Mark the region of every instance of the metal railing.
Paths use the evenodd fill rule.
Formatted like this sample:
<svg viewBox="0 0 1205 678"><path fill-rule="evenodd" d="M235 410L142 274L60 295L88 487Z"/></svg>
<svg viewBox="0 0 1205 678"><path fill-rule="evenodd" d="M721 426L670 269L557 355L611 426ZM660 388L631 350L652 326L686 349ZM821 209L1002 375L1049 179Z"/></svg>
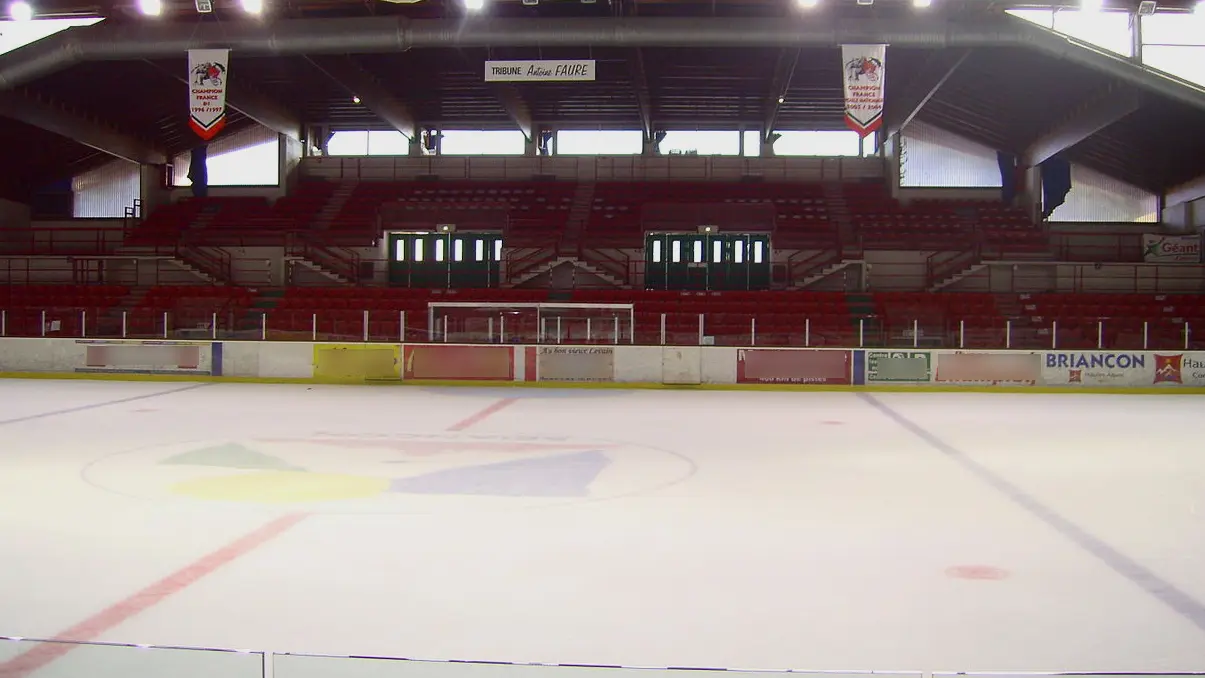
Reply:
<svg viewBox="0 0 1205 678"><path fill-rule="evenodd" d="M783 346L788 347L1068 350L1205 350L1205 318L1090 318L1063 316L1004 319L983 316L947 317L892 315L851 316L820 312L734 314L686 312L645 313L637 311L631 336L637 345ZM430 328L426 306L411 302L400 308L345 308L317 310L236 308L226 299L209 307L194 305L185 309L142 309L130 311L80 307L0 309L0 337L26 337L96 339L201 339L415 343L445 340L438 327ZM498 334L463 335L456 343L592 343L587 329L557 331Z"/></svg>

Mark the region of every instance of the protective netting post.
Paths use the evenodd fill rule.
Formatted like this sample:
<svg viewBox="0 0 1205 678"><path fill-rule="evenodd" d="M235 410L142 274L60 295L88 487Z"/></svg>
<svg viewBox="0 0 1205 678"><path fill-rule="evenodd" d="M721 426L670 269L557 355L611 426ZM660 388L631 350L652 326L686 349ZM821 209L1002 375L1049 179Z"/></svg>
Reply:
<svg viewBox="0 0 1205 678"><path fill-rule="evenodd" d="M1148 350L1149 346L1149 321L1143 321L1142 346L1143 350Z"/></svg>
<svg viewBox="0 0 1205 678"><path fill-rule="evenodd" d="M406 334L406 311L402 310L399 313L399 342L404 343Z"/></svg>
<svg viewBox="0 0 1205 678"><path fill-rule="evenodd" d="M1184 324L1184 350L1188 350L1190 345L1190 340L1191 330L1189 322L1186 321Z"/></svg>
<svg viewBox="0 0 1205 678"><path fill-rule="evenodd" d="M698 320L698 345L703 345L704 341L704 335L705 331L704 324L704 314L700 312Z"/></svg>
<svg viewBox="0 0 1205 678"><path fill-rule="evenodd" d="M965 348L965 320L959 320L959 348Z"/></svg>
<svg viewBox="0 0 1205 678"><path fill-rule="evenodd" d="M1103 320L1098 320L1098 335L1097 348L1102 350L1103 346Z"/></svg>
<svg viewBox="0 0 1205 678"><path fill-rule="evenodd" d="M267 340L267 319L266 312L261 312L261 340Z"/></svg>
<svg viewBox="0 0 1205 678"><path fill-rule="evenodd" d="M6 331L6 310L0 310L0 337L7 336Z"/></svg>
<svg viewBox="0 0 1205 678"><path fill-rule="evenodd" d="M127 311L122 311L121 321L122 329L122 338L126 338L128 335L128 318Z"/></svg>
<svg viewBox="0 0 1205 678"><path fill-rule="evenodd" d="M756 346L756 317L752 318L751 317L750 335L750 346Z"/></svg>
<svg viewBox="0 0 1205 678"><path fill-rule="evenodd" d="M363 342L366 343L369 341L369 322L370 312L367 310L363 310L363 325L362 332Z"/></svg>
<svg viewBox="0 0 1205 678"><path fill-rule="evenodd" d="M487 343L494 343L494 319L492 316L487 319ZM499 343L503 343L500 340Z"/></svg>
<svg viewBox="0 0 1205 678"><path fill-rule="evenodd" d="M660 344L664 346L666 343L666 314L662 313L660 316Z"/></svg>
<svg viewBox="0 0 1205 678"><path fill-rule="evenodd" d="M1057 320L1052 320L1051 333L1051 350L1057 350Z"/></svg>
<svg viewBox="0 0 1205 678"><path fill-rule="evenodd" d="M805 318L805 322L804 347L810 347L810 318Z"/></svg>
<svg viewBox="0 0 1205 678"><path fill-rule="evenodd" d="M46 311L42 310L40 315L41 319L41 331L40 333L42 337L46 337Z"/></svg>
<svg viewBox="0 0 1205 678"><path fill-rule="evenodd" d="M914 319L913 324L913 348L919 348L919 323L918 319Z"/></svg>
<svg viewBox="0 0 1205 678"><path fill-rule="evenodd" d="M858 347L864 347L864 332L865 318L859 318L858 329Z"/></svg>
<svg viewBox="0 0 1205 678"><path fill-rule="evenodd" d="M617 316L613 318L613 344L618 344L620 336L620 329L618 317Z"/></svg>
<svg viewBox="0 0 1205 678"><path fill-rule="evenodd" d="M217 339L217 313L213 311L211 319L211 338L215 340Z"/></svg>
<svg viewBox="0 0 1205 678"><path fill-rule="evenodd" d="M312 329L312 341L317 341L318 325L318 317L316 312L314 312L311 319Z"/></svg>
<svg viewBox="0 0 1205 678"><path fill-rule="evenodd" d="M163 338L167 339L169 335L169 315L167 311L164 311L163 316Z"/></svg>
<svg viewBox="0 0 1205 678"><path fill-rule="evenodd" d="M87 314L86 310L81 310L81 320L80 318L81 327L80 331L81 337L87 337Z"/></svg>
<svg viewBox="0 0 1205 678"><path fill-rule="evenodd" d="M506 336L506 327L505 316L500 316L500 327L499 331L500 339L500 343L507 343Z"/></svg>
<svg viewBox="0 0 1205 678"><path fill-rule="evenodd" d="M587 343L591 343L593 339L592 334L592 326L590 318L586 318L586 337Z"/></svg>
<svg viewBox="0 0 1205 678"><path fill-rule="evenodd" d="M1010 350L1011 346L1011 320L1006 320L1005 335L1005 348Z"/></svg>

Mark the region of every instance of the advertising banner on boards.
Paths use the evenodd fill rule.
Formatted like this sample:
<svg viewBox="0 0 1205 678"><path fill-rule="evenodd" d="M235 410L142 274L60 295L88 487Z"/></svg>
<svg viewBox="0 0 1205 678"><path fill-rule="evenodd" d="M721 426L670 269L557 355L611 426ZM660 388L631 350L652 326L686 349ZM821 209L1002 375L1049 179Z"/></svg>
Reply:
<svg viewBox="0 0 1205 678"><path fill-rule="evenodd" d="M748 384L811 384L844 385L851 384L851 352L839 350L799 349L740 349L737 353L737 383Z"/></svg>
<svg viewBox="0 0 1205 678"><path fill-rule="evenodd" d="M512 61L485 61L484 82L547 82L592 81L596 79L596 60L538 60Z"/></svg>
<svg viewBox="0 0 1205 678"><path fill-rule="evenodd" d="M536 379L540 381L583 382L610 382L615 380L614 359L614 348L608 347L539 346L541 347L529 347L528 360L529 365L534 354L535 359Z"/></svg>
<svg viewBox="0 0 1205 678"><path fill-rule="evenodd" d="M1162 385L1176 385L1199 386L1205 385L1205 353L1151 352L1060 351L1045 353L1043 357L1043 383L1050 385L1089 386L1146 387Z"/></svg>
<svg viewBox="0 0 1205 678"><path fill-rule="evenodd" d="M842 45L842 55L846 125L863 137L868 136L881 126L884 107L886 45L882 44L867 45Z"/></svg>
<svg viewBox="0 0 1205 678"><path fill-rule="evenodd" d="M1037 385L1042 380L1042 355L1035 353L1013 353L1007 354L987 352L963 351L951 352L943 351L935 353L936 365L934 378L935 382L943 384L990 385Z"/></svg>
<svg viewBox="0 0 1205 678"><path fill-rule="evenodd" d="M226 120L226 98L229 61L229 49L196 49L188 51L188 76L190 116L190 127L201 138L208 141L217 135L224 127Z"/></svg>
<svg viewBox="0 0 1205 678"><path fill-rule="evenodd" d="M182 374L205 375L213 374L213 353L210 342L161 341L81 340L75 342L85 346L84 365L76 368L76 372L143 374Z"/></svg>
<svg viewBox="0 0 1205 678"><path fill-rule="evenodd" d="M931 380L931 359L929 351L866 351L866 383L925 383Z"/></svg>
<svg viewBox="0 0 1205 678"><path fill-rule="evenodd" d="M1201 243L1201 235L1171 236L1165 235L1143 234L1143 260L1150 263L1198 263L1202 262Z"/></svg>
<svg viewBox="0 0 1205 678"><path fill-rule="evenodd" d="M486 380L509 381L514 379L514 353L512 347L506 346L438 345L405 345L404 350L404 361L403 378L415 380Z"/></svg>

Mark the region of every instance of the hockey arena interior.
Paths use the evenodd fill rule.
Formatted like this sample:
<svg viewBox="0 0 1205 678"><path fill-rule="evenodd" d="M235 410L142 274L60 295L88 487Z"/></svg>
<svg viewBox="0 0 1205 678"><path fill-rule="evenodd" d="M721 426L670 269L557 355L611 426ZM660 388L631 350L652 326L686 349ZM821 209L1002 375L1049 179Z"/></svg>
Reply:
<svg viewBox="0 0 1205 678"><path fill-rule="evenodd" d="M1205 676L1205 465L1196 436L1205 371L1205 1L1146 0L9 0L0 46L0 372L0 678L201 676L300 678L441 675L445 678L690 678L704 671L906 678L1059 675Z"/></svg>

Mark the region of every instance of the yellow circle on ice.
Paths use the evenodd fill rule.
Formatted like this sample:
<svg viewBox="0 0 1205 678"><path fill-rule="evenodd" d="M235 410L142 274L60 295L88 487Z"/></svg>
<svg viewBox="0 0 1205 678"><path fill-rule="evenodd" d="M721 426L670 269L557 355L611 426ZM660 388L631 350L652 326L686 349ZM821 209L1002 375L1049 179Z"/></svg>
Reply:
<svg viewBox="0 0 1205 678"><path fill-rule="evenodd" d="M333 501L374 497L386 491L390 484L388 479L372 477L287 471L271 471L189 480L175 484L171 489L173 493L199 499L214 501L232 501L266 503L298 503L318 501Z"/></svg>

